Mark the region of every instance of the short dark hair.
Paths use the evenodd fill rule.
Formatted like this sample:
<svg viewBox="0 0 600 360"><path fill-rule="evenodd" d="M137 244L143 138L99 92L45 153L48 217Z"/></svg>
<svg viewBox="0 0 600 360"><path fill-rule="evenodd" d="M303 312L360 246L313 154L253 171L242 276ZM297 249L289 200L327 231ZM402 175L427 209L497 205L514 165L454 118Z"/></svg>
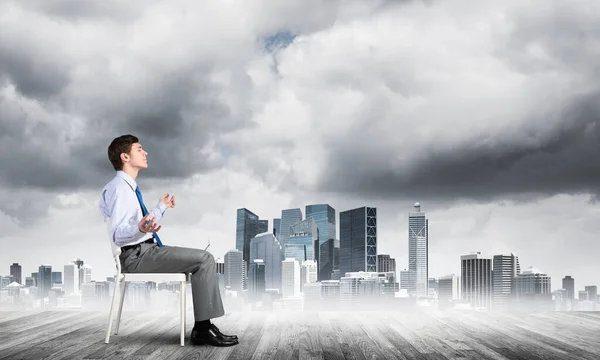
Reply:
<svg viewBox="0 0 600 360"><path fill-rule="evenodd" d="M116 138L112 141L108 147L108 157L113 166L116 171L123 170L123 163L120 157L121 153L131 153L132 145L139 142L139 139L135 136L127 134L129 135L123 135Z"/></svg>

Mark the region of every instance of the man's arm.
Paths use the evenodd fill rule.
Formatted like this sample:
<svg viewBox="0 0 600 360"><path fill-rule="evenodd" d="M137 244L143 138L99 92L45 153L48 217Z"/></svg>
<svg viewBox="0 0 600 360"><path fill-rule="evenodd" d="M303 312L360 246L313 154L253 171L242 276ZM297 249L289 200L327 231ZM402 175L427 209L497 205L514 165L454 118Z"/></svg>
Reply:
<svg viewBox="0 0 600 360"><path fill-rule="evenodd" d="M159 201L157 205L154 209L153 209L148 212L155 216L155 220L157 223L161 220L164 215L165 211L166 211L167 207L162 201Z"/></svg>
<svg viewBox="0 0 600 360"><path fill-rule="evenodd" d="M131 211L127 199L125 191L130 190L123 187L114 187L105 190L102 195L108 211L108 214L111 218L112 225L111 228L113 240L117 246L122 246L126 244L136 242L146 235L146 233L139 231L139 222L137 218L136 213Z"/></svg>

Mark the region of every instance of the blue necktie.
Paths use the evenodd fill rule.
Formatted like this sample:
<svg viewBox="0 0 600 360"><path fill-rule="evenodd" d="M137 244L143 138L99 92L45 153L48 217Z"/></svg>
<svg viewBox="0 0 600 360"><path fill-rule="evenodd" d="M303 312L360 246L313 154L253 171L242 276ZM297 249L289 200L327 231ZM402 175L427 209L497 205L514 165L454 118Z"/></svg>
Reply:
<svg viewBox="0 0 600 360"><path fill-rule="evenodd" d="M141 207L143 216L146 216L148 213L148 211L142 199L142 195L140 190L139 189L137 186L135 192ZM153 232L154 237L156 240L159 247L162 247L163 245L161 241L156 232Z"/></svg>

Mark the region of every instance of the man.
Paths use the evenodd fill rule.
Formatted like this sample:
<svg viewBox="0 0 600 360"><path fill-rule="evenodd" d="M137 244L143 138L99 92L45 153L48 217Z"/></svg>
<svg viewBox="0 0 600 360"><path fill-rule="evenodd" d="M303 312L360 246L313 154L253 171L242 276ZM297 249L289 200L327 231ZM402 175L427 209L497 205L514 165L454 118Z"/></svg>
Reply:
<svg viewBox="0 0 600 360"><path fill-rule="evenodd" d="M214 256L205 250L164 245L157 233L161 227L160 222L167 208L175 208L175 198L166 194L161 197L156 207L148 212L136 182L139 170L148 168L147 155L137 137L130 135L123 135L114 139L108 147L108 158L117 172L115 177L103 188L100 204L100 209L105 219L111 217L113 241L123 250L120 256L123 273L191 273L191 279L195 324L191 334L191 343L195 345L207 344L215 346L232 346L238 343L238 337L223 334L209 319L224 316L224 310L218 286Z"/></svg>

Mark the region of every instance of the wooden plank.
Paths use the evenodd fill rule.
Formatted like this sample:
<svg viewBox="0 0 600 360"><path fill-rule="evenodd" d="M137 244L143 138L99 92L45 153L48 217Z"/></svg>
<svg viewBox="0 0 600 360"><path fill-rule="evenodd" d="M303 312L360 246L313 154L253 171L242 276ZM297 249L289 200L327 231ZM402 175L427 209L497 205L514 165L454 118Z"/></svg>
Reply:
<svg viewBox="0 0 600 360"><path fill-rule="evenodd" d="M44 323L40 322L38 326L15 333L11 338L3 343L0 352L2 359L29 358L37 358L41 356L47 356L47 349L46 344L50 341L58 337L71 334L74 330L84 328L98 320L100 314L92 312L83 312L75 317L72 316L68 318L60 317L53 319L47 317L48 314L40 314L40 318L45 319Z"/></svg>
<svg viewBox="0 0 600 360"><path fill-rule="evenodd" d="M600 340L596 335L600 329L600 313L543 312L532 314L520 314L461 311L440 312L432 311L415 311L410 313L386 311L366 311L242 312L229 314L215 321L224 332L239 334L240 344L233 347L190 346L189 337L193 323L193 313L189 313L185 347L179 346L179 328L178 313L171 311L158 314L150 312L124 312L119 336L111 336L111 344L103 344L108 317L107 312L90 312L77 310L15 313L8 312L0 324L0 337L5 341L0 343L2 359L102 359L125 358L137 360L174 359L335 359L465 359L595 359L600 351Z"/></svg>

